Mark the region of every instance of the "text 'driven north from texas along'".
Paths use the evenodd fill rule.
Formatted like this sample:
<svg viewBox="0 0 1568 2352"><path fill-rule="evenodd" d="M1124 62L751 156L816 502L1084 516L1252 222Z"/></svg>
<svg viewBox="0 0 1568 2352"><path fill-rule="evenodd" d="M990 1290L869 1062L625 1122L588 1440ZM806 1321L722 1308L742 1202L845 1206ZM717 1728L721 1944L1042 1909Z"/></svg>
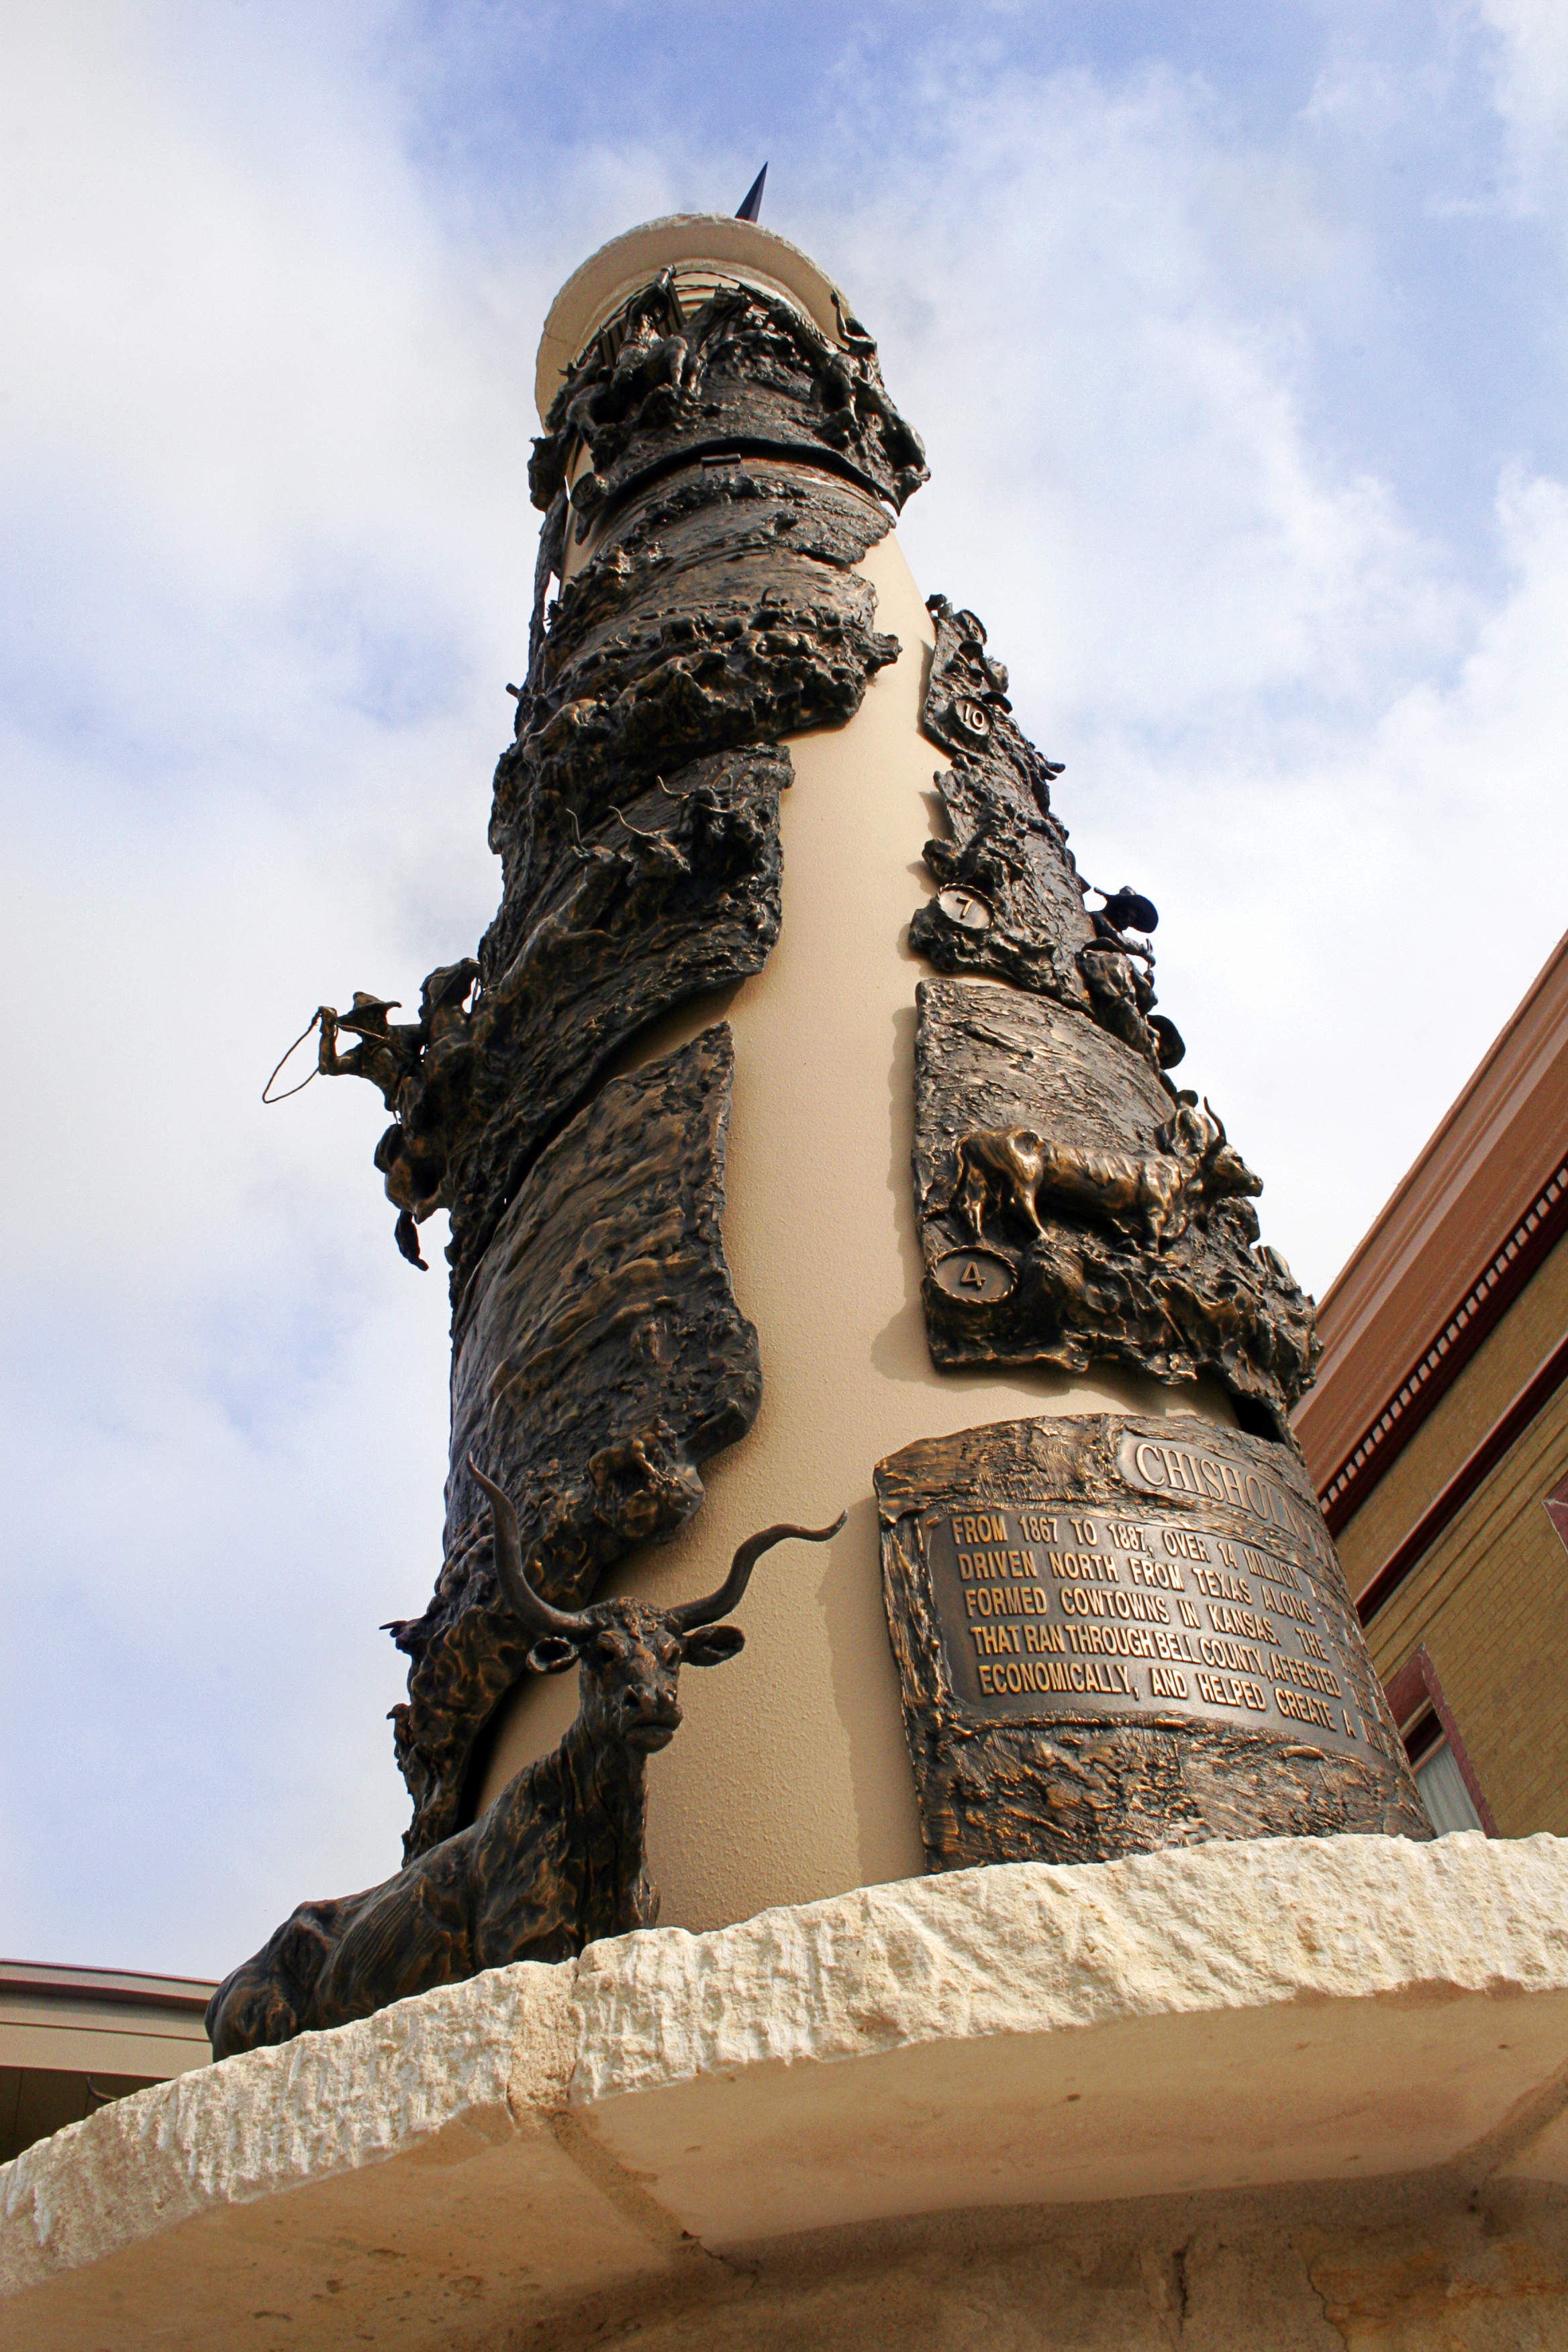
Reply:
<svg viewBox="0 0 1568 2352"><path fill-rule="evenodd" d="M944 1507L921 1520L925 1551L955 1698L979 1718L1192 1714L1308 1743L1361 1749L1373 1746L1330 1610L1320 1594L1311 1546L1273 1517L1243 1538L1173 1511L1154 1515L1142 1496L1129 1496L1127 1510L1041 1499L980 1499Z"/></svg>

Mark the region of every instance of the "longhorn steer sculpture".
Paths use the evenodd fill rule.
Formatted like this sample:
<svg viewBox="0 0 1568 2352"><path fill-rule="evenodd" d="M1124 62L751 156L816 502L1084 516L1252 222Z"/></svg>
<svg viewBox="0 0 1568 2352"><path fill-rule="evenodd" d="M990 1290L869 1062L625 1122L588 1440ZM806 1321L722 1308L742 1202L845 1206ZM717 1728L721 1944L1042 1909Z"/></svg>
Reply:
<svg viewBox="0 0 1568 2352"><path fill-rule="evenodd" d="M716 1622L740 1602L758 1558L784 1539L826 1541L845 1521L816 1530L780 1524L752 1536L737 1549L725 1584L708 1599L664 1610L627 1598L568 1613L551 1607L531 1589L522 1567L516 1516L508 1496L469 1464L492 1506L496 1576L510 1609L536 1638L528 1663L538 1673L580 1666L580 1712L552 1754L520 1770L480 1818L378 1886L351 1896L300 1906L261 1950L217 1988L205 2015L215 2059L363 2017L405 1997L523 1958L551 1962L576 1955L589 1941L655 1924L659 1898L645 1870L646 1758L668 1745L682 1720L677 1693L681 1664L717 1665L744 1645L741 1630Z"/></svg>
<svg viewBox="0 0 1568 2352"><path fill-rule="evenodd" d="M1156 1249L1184 1234L1194 1213L1217 1205L1223 1199L1257 1196L1263 1185L1227 1140L1223 1124L1205 1103L1203 1115L1186 1101L1157 1135L1164 1150L1144 1157L1092 1151L1047 1139L1029 1128L979 1130L962 1138L957 1146L958 1176L952 1205L964 1217L978 1243L984 1201L994 1186L1043 1242L1047 1237L1037 1205L1043 1197L1055 1197L1118 1224L1141 1223L1149 1244Z"/></svg>

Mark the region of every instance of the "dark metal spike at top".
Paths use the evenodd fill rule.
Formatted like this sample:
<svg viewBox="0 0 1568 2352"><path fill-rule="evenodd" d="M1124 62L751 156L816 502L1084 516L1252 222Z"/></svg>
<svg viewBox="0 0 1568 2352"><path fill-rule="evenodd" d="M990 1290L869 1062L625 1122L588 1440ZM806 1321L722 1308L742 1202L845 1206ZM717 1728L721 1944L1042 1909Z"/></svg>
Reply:
<svg viewBox="0 0 1568 2352"><path fill-rule="evenodd" d="M763 193L769 165L765 163L737 209L735 217L755 223L759 217Z"/></svg>

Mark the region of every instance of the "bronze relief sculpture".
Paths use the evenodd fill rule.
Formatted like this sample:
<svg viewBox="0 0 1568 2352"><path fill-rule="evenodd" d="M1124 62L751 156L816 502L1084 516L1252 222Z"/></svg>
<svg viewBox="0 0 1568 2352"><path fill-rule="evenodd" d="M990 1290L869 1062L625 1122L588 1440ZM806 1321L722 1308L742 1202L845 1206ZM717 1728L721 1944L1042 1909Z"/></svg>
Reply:
<svg viewBox="0 0 1568 2352"><path fill-rule="evenodd" d="M668 272L597 336L562 384L529 471L536 504L544 509L527 677L515 695L514 740L498 761L489 837L502 864L502 903L473 961L430 975L477 970L478 994L439 1040L391 1031L381 1058L342 1059L389 1093L406 1142L384 1138L378 1160L404 1223L448 1209L454 1309L533 1159L588 1097L612 1057L648 1023L689 998L759 971L778 935L778 797L791 779L783 737L847 720L899 645L875 627L875 589L853 570L926 472L919 441L888 400L869 337L847 320L847 344L837 347L789 304L756 289L724 288L686 314ZM592 522L592 551L551 600L550 589ZM594 460L566 497L565 468L578 447Z"/></svg>
<svg viewBox="0 0 1568 2352"><path fill-rule="evenodd" d="M525 676L495 776L489 839L501 864L501 903L478 948L429 973L413 1022L377 994L320 1011L319 1070L374 1084L392 1118L374 1151L404 1257L422 1266L421 1227L446 1209L452 1321L451 1447L442 1563L427 1606L388 1629L411 1663L394 1740L414 1805L400 1873L355 1896L303 1906L216 1994L209 2020L217 2054L340 2022L428 1987L516 1958L559 1958L657 1916L643 1861L647 1757L674 1735L679 1669L732 1657L742 1636L718 1622L770 1544L834 1533L779 1526L742 1544L721 1592L684 1608L597 1597L617 1559L684 1527L704 1503L703 1465L752 1428L763 1393L759 1337L734 1296L721 1234L735 1044L715 1004L686 1044L652 1055L651 1024L762 971L780 935L788 736L847 723L899 651L859 565L926 473L921 444L888 399L871 338L839 305L834 335L773 290L666 272L625 300L563 375L530 468L542 529ZM1205 1837L1423 1828L1417 1800L1287 1425L1316 1356L1311 1305L1258 1232L1257 1177L1208 1102L1173 1079L1186 1048L1154 995L1153 906L1135 888L1088 889L1052 800L1060 770L1024 737L980 621L937 597L921 728L945 760L909 943L931 969L917 989L913 1168L926 1339L937 1371L1031 1365L1211 1382L1241 1425L1112 1414L1003 1423L907 1447L876 1467L883 1588L929 1864L1102 1856ZM576 1664L582 1706L564 1739L479 1809L493 1734L514 1691Z"/></svg>
<svg viewBox="0 0 1568 2352"><path fill-rule="evenodd" d="M393 1022L395 1003L361 990L346 1013L321 1007L319 1070L374 1084L394 1118L375 1150L404 1256L421 1265L420 1226L447 1210L453 1344L451 1460L443 1561L428 1607L389 1629L410 1659L407 1702L394 1710L396 1753L415 1805L399 1876L344 1901L304 1906L218 1994L212 2017L219 2053L338 2021L506 1958L558 1956L654 1916L641 1862L644 1748L613 1727L634 1705L670 1722L677 1667L733 1654L740 1635L632 1601L595 1601L604 1571L632 1547L673 1534L702 1504L701 1464L750 1429L762 1394L757 1335L735 1303L721 1233L734 1047L721 1021L670 1054L609 1074L653 1021L762 969L780 926L780 797L792 780L784 736L843 722L900 646L876 626L876 591L854 569L925 471L921 446L882 388L874 344L847 316L836 341L773 294L730 285L690 301L668 273L626 302L565 376L530 470L543 515L526 675L496 774L489 839L501 863L501 906L476 951L428 975L416 1022ZM584 1705L566 1741L475 1819L483 1738L520 1681L579 1660ZM738 1599L752 1560L787 1528L744 1545L716 1611Z"/></svg>
<svg viewBox="0 0 1568 2352"><path fill-rule="evenodd" d="M555 1607L575 1608L590 1599L605 1568L635 1545L673 1534L702 1504L701 1464L752 1426L763 1391L757 1333L738 1309L723 1253L721 1223L733 1056L729 1027L720 1023L678 1051L607 1082L531 1164L474 1276L454 1330L451 1459L442 1570L423 1616L391 1630L410 1660L407 1702L393 1711L396 1754L416 1805L405 1848L410 1859L462 1825L471 1758L486 1724L526 1667L530 1643L492 1570L488 1508L468 1456L486 1459L510 1492L525 1529L538 1590Z"/></svg>
<svg viewBox="0 0 1568 2352"><path fill-rule="evenodd" d="M1310 1307L1279 1255L1260 1246L1253 1201L1262 1189L1211 1110L1176 1093L1157 1069L1091 1015L1047 997L970 981L922 982L917 992L915 1183L925 1267L923 1292L931 1354L940 1365L1041 1361L1080 1371L1095 1360L1119 1360L1169 1381L1212 1375L1232 1393L1246 1425L1285 1438L1289 1411L1310 1380L1317 1349Z"/></svg>
<svg viewBox="0 0 1568 2352"><path fill-rule="evenodd" d="M909 1447L878 1465L884 1591L931 1867L1032 1858L1080 1861L1211 1837L1375 1830L1423 1837L1429 1830L1288 1423L1318 1356L1312 1304L1261 1235L1254 1202L1264 1190L1210 1105L1169 1076L1186 1053L1174 1024L1155 1010L1152 903L1127 886L1089 905L1050 794L1060 771L1022 737L982 625L939 596L922 730L952 761L934 778L950 831L923 852L939 892L912 914L910 941L942 975L918 984L913 1168L928 1344L938 1367L1040 1363L1079 1374L1114 1365L1169 1382L1207 1379L1227 1398L1239 1428L1180 1415L1157 1423L1092 1414L996 1424Z"/></svg>
<svg viewBox="0 0 1568 2352"><path fill-rule="evenodd" d="M1151 1420L1106 1414L1005 1423L911 1445L877 1467L885 1590L928 1859L934 1869L1029 1859L1081 1862L1214 1838L1373 1831L1422 1837L1431 1834L1311 1488L1294 1448L1184 1414Z"/></svg>
<svg viewBox="0 0 1568 2352"><path fill-rule="evenodd" d="M934 777L952 837L928 842L924 862L942 888L911 916L910 942L949 979L923 982L917 992L915 1184L926 1270L923 1293L931 1349L938 1364L1047 1362L1078 1371L1103 1357L1175 1381L1210 1373L1233 1393L1246 1424L1286 1437L1288 1412L1311 1378L1317 1349L1310 1307L1278 1252L1261 1246L1253 1199L1263 1191L1208 1105L1168 1076L1186 1053L1174 1024L1154 1010L1152 902L1125 887L1091 909L1050 795L1061 764L1045 760L1020 732L981 623L939 596L929 600L937 635L921 725L953 763Z"/></svg>
<svg viewBox="0 0 1568 2352"><path fill-rule="evenodd" d="M395 1737L416 1810L405 1846L411 1859L462 1825L471 1762L485 1726L525 1667L526 1648L500 1601L467 1454L481 1444L513 1489L547 1598L575 1606L627 1546L671 1533L701 1504L700 1462L749 1428L761 1393L755 1334L734 1306L720 1233L731 1049L722 1024L666 1065L606 1081L610 1063L656 1018L761 969L779 934L782 864L778 803L792 777L784 735L846 720L899 645L876 628L875 590L853 570L925 472L919 441L888 401L870 341L848 320L842 348L772 295L728 287L686 310L668 274L632 299L567 374L530 468L534 499L544 510L527 675L495 779L489 840L502 863L502 903L475 957L431 974L419 1024L389 1024L384 1000L356 996L354 1013L322 1022L321 1067L376 1082L397 1117L377 1149L405 1255L418 1260L417 1227L438 1207L449 1211L454 1356L452 1462L443 1566L424 1616L391 1628L413 1662ZM551 588L592 526L593 550L551 599ZM577 447L593 460L567 497L565 468Z"/></svg>
<svg viewBox="0 0 1568 2352"><path fill-rule="evenodd" d="M384 1884L346 1898L305 1904L216 1990L205 2015L215 2059L364 2017L393 2001L517 1960L553 1961L575 1956L591 1940L656 1924L659 1897L646 1871L647 1759L671 1741L681 1722L677 1686L682 1665L714 1666L739 1654L744 1634L720 1621L740 1603L758 1559L783 1540L823 1541L837 1531L782 1525L762 1531L737 1549L727 1580L708 1598L661 1611L637 1600L613 1600L570 1612L551 1607L530 1580L521 1549L517 1517L505 1490L468 1465L492 1511L495 1576L537 1673L579 1670L579 1713L553 1752L519 1772L476 1822L429 1849Z"/></svg>

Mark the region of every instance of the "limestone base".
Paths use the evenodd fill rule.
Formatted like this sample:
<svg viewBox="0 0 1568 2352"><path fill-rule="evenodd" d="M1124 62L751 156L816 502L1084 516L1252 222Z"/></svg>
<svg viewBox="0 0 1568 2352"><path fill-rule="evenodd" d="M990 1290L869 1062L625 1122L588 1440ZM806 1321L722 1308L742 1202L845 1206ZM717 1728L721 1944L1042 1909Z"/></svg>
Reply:
<svg viewBox="0 0 1568 2352"><path fill-rule="evenodd" d="M120 2347L596 2346L1055 2347L1515 2347L1568 2343L1568 1843L1473 1837L1421 1846L1380 1837L1217 1845L1070 1870L1024 1864L868 1889L697 1937L673 1929L616 1939L559 1969L514 1968L141 2094L29 2150L0 2174L0 2339L40 2352L120 2352Z"/></svg>
<svg viewBox="0 0 1568 2352"><path fill-rule="evenodd" d="M732 2252L707 2273L646 2294L606 2296L564 2310L536 2333L521 2326L484 2337L485 2344L605 2347L605 2352L868 2352L929 2347L939 2352L1556 2352L1568 2343L1568 2208L1562 2192L1525 2184L1493 2184L1479 2193L1448 2182L1268 2192L1080 2208L1007 2209L859 2227Z"/></svg>

